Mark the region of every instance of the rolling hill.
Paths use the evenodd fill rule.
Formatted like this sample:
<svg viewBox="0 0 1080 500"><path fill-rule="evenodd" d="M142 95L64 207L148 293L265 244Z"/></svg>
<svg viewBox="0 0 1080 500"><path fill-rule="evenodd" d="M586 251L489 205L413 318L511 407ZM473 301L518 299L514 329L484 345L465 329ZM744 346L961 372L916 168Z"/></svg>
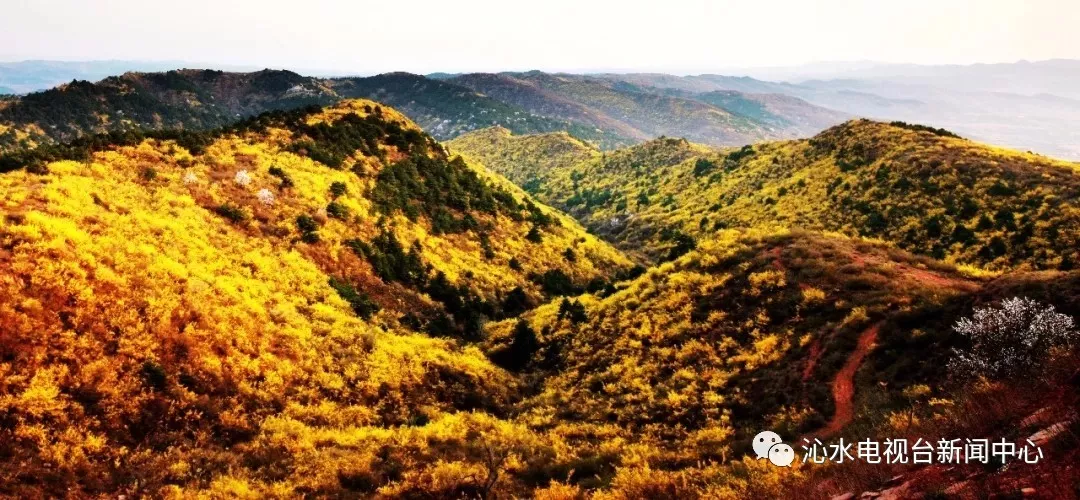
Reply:
<svg viewBox="0 0 1080 500"><path fill-rule="evenodd" d="M573 165L601 156L600 150L565 133L526 135L514 135L510 130L500 127L493 127L468 134L448 143L446 147L455 152L459 147L466 153L484 152L479 157L499 170L506 178L530 191L539 186L547 176L568 165Z"/></svg>
<svg viewBox="0 0 1080 500"><path fill-rule="evenodd" d="M1080 235L1077 202L1080 192L1078 166L1037 156L994 148L955 137L948 132L900 123L888 124L858 119L833 128L807 140L772 142L720 152L680 140L662 139L580 161L579 156L529 155L542 165L521 160L512 152L567 149L566 138L556 135L526 139L486 131L449 142L449 147L511 178L527 178L521 183L539 198L575 216L591 230L651 263L693 248L693 241L722 228L785 226L837 232L886 240L906 250L952 262L1001 269L1074 268Z"/></svg>

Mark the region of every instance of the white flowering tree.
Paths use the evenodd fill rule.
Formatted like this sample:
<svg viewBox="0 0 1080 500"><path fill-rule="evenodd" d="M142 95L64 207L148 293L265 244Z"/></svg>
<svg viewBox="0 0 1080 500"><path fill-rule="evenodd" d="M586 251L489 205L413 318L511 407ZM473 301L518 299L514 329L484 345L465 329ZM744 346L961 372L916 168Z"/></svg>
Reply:
<svg viewBox="0 0 1080 500"><path fill-rule="evenodd" d="M956 332L970 340L970 348L957 352L950 366L953 373L966 376L986 376L994 378L1002 378L1022 376L1040 368L1055 349L1066 348L1077 345L1078 337L1072 317L1056 312L1053 306L1044 305L1028 298L1014 297L1003 301L1000 307L977 308L972 317L959 320L953 327Z"/></svg>
<svg viewBox="0 0 1080 500"><path fill-rule="evenodd" d="M239 185L245 187L249 185L252 180L250 176L246 170L240 170L236 172L234 178L234 182Z"/></svg>
<svg viewBox="0 0 1080 500"><path fill-rule="evenodd" d="M259 190L256 195L259 201L265 205L269 206L274 204L275 199L275 195L269 190L265 188Z"/></svg>

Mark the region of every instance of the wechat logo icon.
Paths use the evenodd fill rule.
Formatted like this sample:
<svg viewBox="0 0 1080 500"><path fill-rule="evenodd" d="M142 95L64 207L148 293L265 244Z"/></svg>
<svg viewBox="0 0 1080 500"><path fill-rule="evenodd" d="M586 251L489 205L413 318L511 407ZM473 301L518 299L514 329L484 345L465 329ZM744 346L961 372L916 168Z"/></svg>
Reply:
<svg viewBox="0 0 1080 500"><path fill-rule="evenodd" d="M794 454L793 450L789 445L785 444L777 433L770 431L764 431L759 433L754 437L752 445L753 449L756 454L758 459L768 459L773 465L781 467L788 467L794 461Z"/></svg>

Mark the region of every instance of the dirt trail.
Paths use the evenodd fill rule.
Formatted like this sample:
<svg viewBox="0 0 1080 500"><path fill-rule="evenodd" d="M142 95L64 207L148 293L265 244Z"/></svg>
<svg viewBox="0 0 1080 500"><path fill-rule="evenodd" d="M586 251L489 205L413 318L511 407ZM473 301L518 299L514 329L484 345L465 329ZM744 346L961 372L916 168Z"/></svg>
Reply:
<svg viewBox="0 0 1080 500"><path fill-rule="evenodd" d="M835 406L834 415L826 426L815 434L819 436L829 436L835 434L851 421L854 415L854 405L853 401L854 389L854 377L862 362L873 347L877 337L880 324L879 322L861 333L855 349L836 376L832 384L832 390Z"/></svg>
<svg viewBox="0 0 1080 500"><path fill-rule="evenodd" d="M947 272L920 268L908 263L893 262L888 264L897 272L899 277L907 279L925 285L964 291L971 291L978 288L978 284L972 280L957 276L950 276ZM852 262L865 268L871 266L887 266L886 261L879 256L867 254L855 253L851 256Z"/></svg>

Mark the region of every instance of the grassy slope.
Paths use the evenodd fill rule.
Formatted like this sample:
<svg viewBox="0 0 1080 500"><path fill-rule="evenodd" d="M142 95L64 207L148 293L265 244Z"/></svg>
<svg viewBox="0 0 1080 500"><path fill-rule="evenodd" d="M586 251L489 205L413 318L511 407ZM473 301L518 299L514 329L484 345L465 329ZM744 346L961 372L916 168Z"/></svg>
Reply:
<svg viewBox="0 0 1080 500"><path fill-rule="evenodd" d="M1074 265L1080 219L1076 202L1080 192L1080 178L1076 165L987 146L930 132L862 120L834 127L809 140L766 143L733 151L714 153L672 141L658 141L581 162L544 165L543 174L531 181L538 198L576 215L587 227L626 249L642 249L650 260L662 259L668 253L670 236L676 231L700 238L726 227L791 226L885 239L904 249L946 260L998 269L1021 268L1070 268ZM520 141L510 137L493 144L470 143L466 137L450 143L451 147L500 172L515 176L520 166L507 151L519 148ZM559 150L559 136L547 136L548 150Z"/></svg>
<svg viewBox="0 0 1080 500"><path fill-rule="evenodd" d="M547 175L564 165L580 163L599 156L600 152L594 148L566 134L513 135L509 129L494 127L467 134L447 143L448 147L455 153L460 152L474 160L498 169L499 173L520 186L525 186L528 190L538 185L536 181L543 182ZM478 151L486 152L482 157L472 154Z"/></svg>

